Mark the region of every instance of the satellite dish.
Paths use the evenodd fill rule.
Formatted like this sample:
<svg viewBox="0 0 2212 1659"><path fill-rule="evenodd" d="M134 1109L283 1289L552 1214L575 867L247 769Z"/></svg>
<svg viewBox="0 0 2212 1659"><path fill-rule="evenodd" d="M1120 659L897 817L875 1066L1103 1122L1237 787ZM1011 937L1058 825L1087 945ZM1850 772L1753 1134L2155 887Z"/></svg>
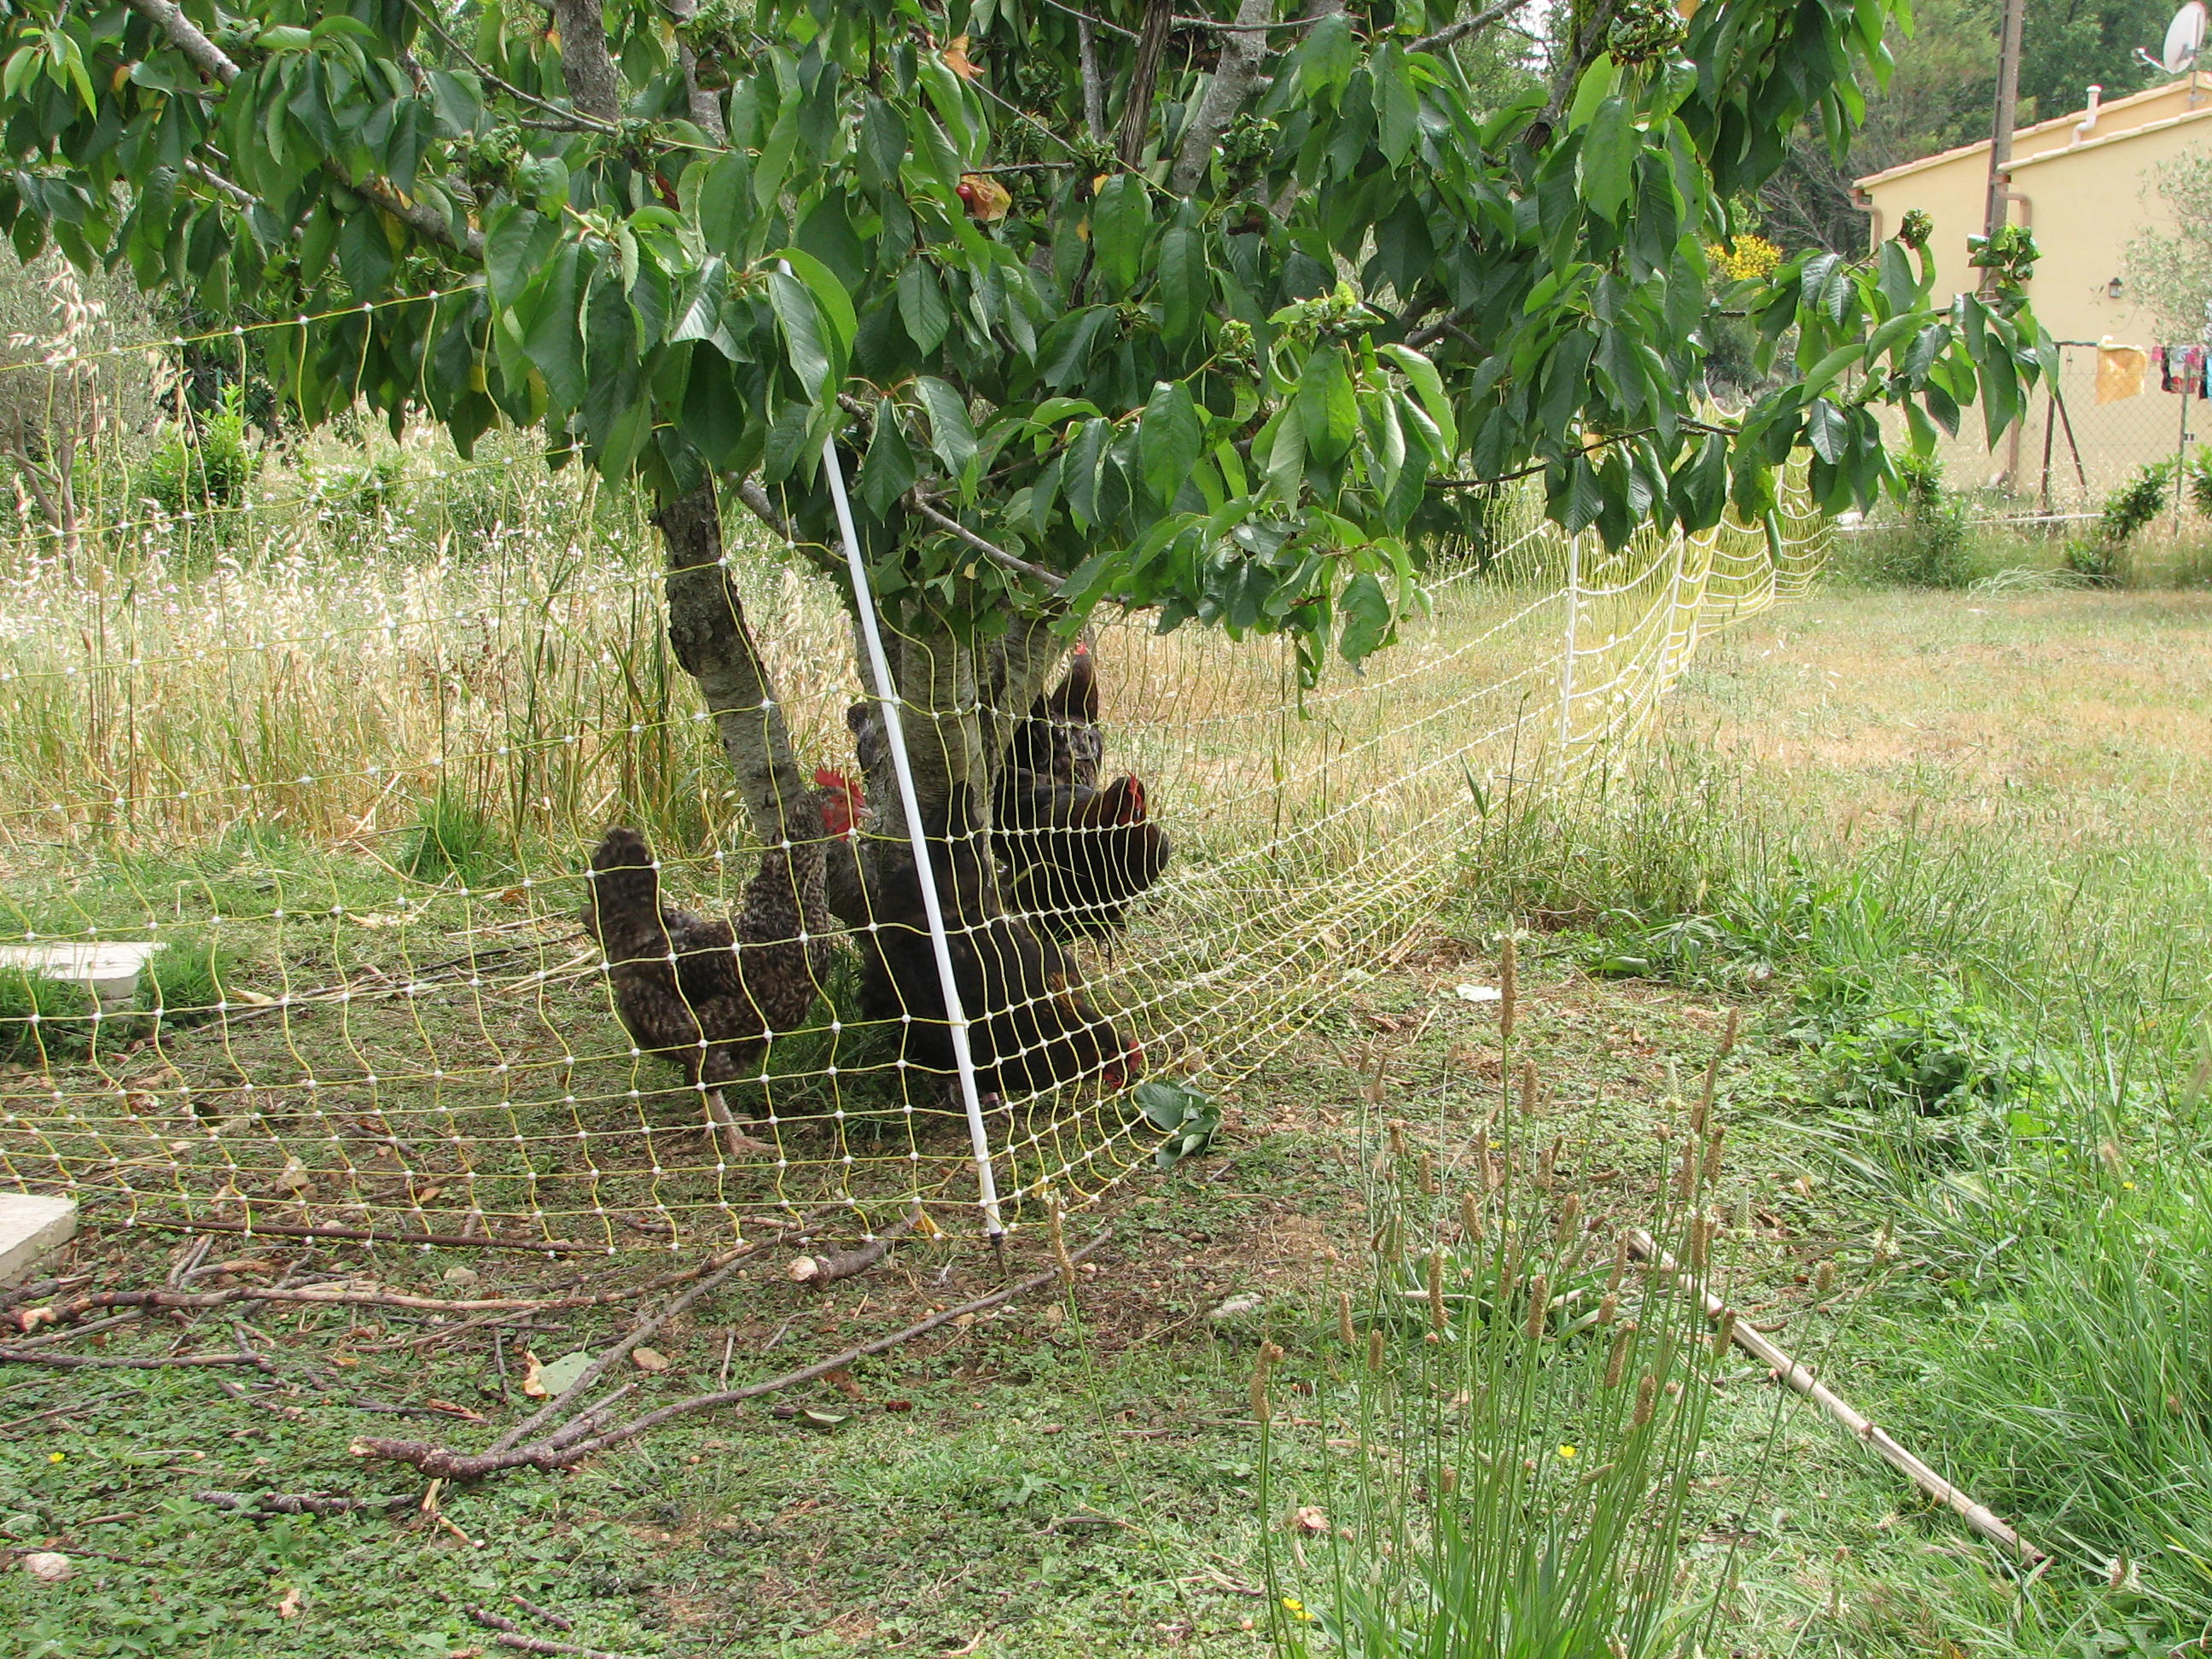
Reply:
<svg viewBox="0 0 2212 1659"><path fill-rule="evenodd" d="M2207 36L2208 10L2202 0L2190 0L2176 12L2166 33L2160 60L2161 67L2171 75L2194 70Z"/></svg>

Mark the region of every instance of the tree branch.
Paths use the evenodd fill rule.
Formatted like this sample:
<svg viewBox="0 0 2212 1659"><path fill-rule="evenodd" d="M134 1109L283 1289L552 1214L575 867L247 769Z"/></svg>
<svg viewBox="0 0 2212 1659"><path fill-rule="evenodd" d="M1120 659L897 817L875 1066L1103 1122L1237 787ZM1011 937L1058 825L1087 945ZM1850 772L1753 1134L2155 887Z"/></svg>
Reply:
<svg viewBox="0 0 2212 1659"><path fill-rule="evenodd" d="M1140 159L1150 120L1160 64L1174 17L1170 0L1146 0L1135 60L1122 117L1116 151L1124 167L1134 168Z"/></svg>
<svg viewBox="0 0 2212 1659"><path fill-rule="evenodd" d="M1103 145L1106 139L1103 88L1097 59L1095 22L1086 15L1079 20L1079 55L1085 126L1091 143Z"/></svg>
<svg viewBox="0 0 2212 1659"><path fill-rule="evenodd" d="M711 483L657 511L653 517L665 542L669 638L678 662L699 684L758 838L769 848L821 837L819 821L807 824L812 801L795 760L788 727L726 567L716 494Z"/></svg>
<svg viewBox="0 0 2212 1659"><path fill-rule="evenodd" d="M1218 138L1234 119L1256 84L1269 46L1264 29L1274 9L1274 0L1243 0L1237 19L1238 30L1224 43L1217 68L1186 130L1168 185L1171 194L1188 195L1203 182Z"/></svg>
<svg viewBox="0 0 2212 1659"><path fill-rule="evenodd" d="M683 27L696 19L699 0L666 0L666 9L677 23L678 58L692 120L717 143L727 143L727 134L719 100L714 93L702 88L698 82L696 53L683 34Z"/></svg>
<svg viewBox="0 0 2212 1659"><path fill-rule="evenodd" d="M739 501L768 528L787 543L796 544L799 539L794 527L785 515L778 510L757 480L748 477L737 483L733 488Z"/></svg>
<svg viewBox="0 0 2212 1659"><path fill-rule="evenodd" d="M1066 580L1044 568L1024 560L986 540L952 517L936 510L919 491L910 493L908 503L920 517L1006 568L1037 580L1056 595L1065 591Z"/></svg>
<svg viewBox="0 0 2212 1659"><path fill-rule="evenodd" d="M419 234L477 259L483 258L483 236L472 228L459 234L446 218L426 204L407 200L382 179L351 179L336 158L325 158L324 169L338 181L363 196ZM126 0L126 4L153 24L194 66L227 88L243 73L239 65L189 19L173 0Z"/></svg>
<svg viewBox="0 0 2212 1659"><path fill-rule="evenodd" d="M1406 49L1410 52L1431 52L1449 47L1470 33L1510 16L1531 3L1533 0L1498 0L1494 3L1473 15L1414 40Z"/></svg>

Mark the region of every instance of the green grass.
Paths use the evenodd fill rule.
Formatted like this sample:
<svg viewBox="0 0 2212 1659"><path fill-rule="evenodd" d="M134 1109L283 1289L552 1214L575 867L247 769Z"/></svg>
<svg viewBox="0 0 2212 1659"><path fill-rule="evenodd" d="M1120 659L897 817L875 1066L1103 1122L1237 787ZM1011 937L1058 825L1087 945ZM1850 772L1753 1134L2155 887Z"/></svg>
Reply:
<svg viewBox="0 0 2212 1659"><path fill-rule="evenodd" d="M1556 1189L1613 1224L1665 1208L1684 1110L1733 1007L1744 1040L1717 1079L1728 1294L1832 1384L2057 1557L2033 1583L1736 1354L1715 1361L1645 1555L1605 1559L1702 1616L1704 1650L1757 1659L2067 1659L2189 1651L2210 1622L2212 1145L2200 1066L2212 957L2203 801L2212 798L2212 605L2192 593L1827 592L1724 635L1685 686L1650 763L1563 802L1492 796L1443 913L1385 972L1334 981L1269 1068L1224 1093L1218 1153L1128 1181L1107 1204L1116 1237L1069 1305L1039 1300L854 1369L859 1401L822 1384L793 1400L841 1421L823 1431L760 1407L675 1425L562 1477L520 1472L442 1495L471 1547L419 1514L255 1522L195 1504L198 1490L422 1491L345 1452L359 1433L418 1433L473 1449L521 1413L520 1349L598 1351L629 1311L556 1315L492 1346L489 1330L264 1308L250 1322L284 1373L263 1405L228 1397L214 1372L0 1370L1 1522L14 1549L52 1544L78 1557L66 1585L0 1574L0 1622L32 1654L455 1652L488 1642L462 1609L521 1595L575 1620L574 1640L626 1653L1264 1653L1283 1593L1331 1614L1337 1561L1367 1609L1415 1607L1440 1512L1433 1472L1511 1439L1590 1449L1591 1346L1423 1342L1424 1304L1387 1322L1389 1364L1373 1385L1336 1330L1340 1288L1367 1318L1419 1281L1419 1249L1390 1262L1390 1234L1446 1242L1480 1127L1528 1060ZM54 849L10 883L9 929L74 932L153 915L196 945L161 969L165 1005L412 960L393 932L331 919L422 903L441 933L496 916L502 846L413 823L476 860L410 871L404 838L339 848L264 826L188 850ZM644 1405L713 1384L729 1336L734 1381L808 1359L994 1282L981 1249L954 1239L907 1243L887 1268L817 1297L764 1261L659 1342L674 1367L639 1380ZM208 1063L386 1072L389 1045L475 1042L529 1059L545 1030L593 1029L587 993L570 988L464 1030L434 1004L184 1033ZM463 1266L488 1290L649 1269L573 1259L337 1245L307 1266L437 1295ZM157 1281L178 1237L123 1228L123 1203L94 1204L70 1263L108 1283ZM215 1317L71 1339L68 1351L116 1355L228 1346L235 1334ZM1521 930L1521 1021L1511 1056L1462 984L1495 984L1505 929ZM1280 1344L1266 1447L1249 1419L1255 1351ZM234 1243L249 1283L304 1261L290 1243ZM484 1413L487 1425L362 1410L435 1399ZM1328 1511L1336 1542L1294 1544L1305 1504ZM1483 1513L1552 1514L1532 1486ZM1374 1542L1397 1526L1416 1547L1376 1561ZM637 1086L618 1060L586 1092ZM1396 1118L1407 1151L1377 1174Z"/></svg>

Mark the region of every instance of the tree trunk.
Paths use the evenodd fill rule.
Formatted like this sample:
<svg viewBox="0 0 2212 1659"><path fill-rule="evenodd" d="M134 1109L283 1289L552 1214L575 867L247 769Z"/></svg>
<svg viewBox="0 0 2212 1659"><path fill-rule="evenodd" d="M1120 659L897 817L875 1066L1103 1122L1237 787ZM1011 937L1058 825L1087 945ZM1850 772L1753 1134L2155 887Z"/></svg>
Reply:
<svg viewBox="0 0 2212 1659"><path fill-rule="evenodd" d="M711 483L656 511L653 520L663 537L668 569L665 581L670 641L678 663L700 685L757 838L766 846L821 837L822 830L812 797L793 754L787 723L726 572L716 493Z"/></svg>
<svg viewBox="0 0 2212 1659"><path fill-rule="evenodd" d="M559 38L564 76L573 106L580 112L609 123L619 120L622 112L621 79L610 55L600 0L551 0L551 13Z"/></svg>

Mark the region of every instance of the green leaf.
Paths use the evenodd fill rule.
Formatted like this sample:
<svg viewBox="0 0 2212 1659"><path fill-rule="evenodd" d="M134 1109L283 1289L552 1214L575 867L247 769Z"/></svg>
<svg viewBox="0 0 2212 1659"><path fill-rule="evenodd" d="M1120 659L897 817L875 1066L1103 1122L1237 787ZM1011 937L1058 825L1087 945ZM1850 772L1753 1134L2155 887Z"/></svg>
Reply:
<svg viewBox="0 0 2212 1659"><path fill-rule="evenodd" d="M785 340L787 356L795 378L817 405L827 404L837 387L831 379L830 354L823 342L818 309L812 291L793 274L776 270L769 276L770 301Z"/></svg>
<svg viewBox="0 0 2212 1659"><path fill-rule="evenodd" d="M1212 307L1212 293L1201 233L1193 226L1178 224L1170 228L1163 237L1155 294L1162 307L1162 334L1171 344L1189 339Z"/></svg>
<svg viewBox="0 0 2212 1659"><path fill-rule="evenodd" d="M1635 161L1642 146L1627 101L1613 96L1603 100L1583 134L1577 165L1580 192L1585 204L1609 222L1616 222L1632 191Z"/></svg>
<svg viewBox="0 0 2212 1659"><path fill-rule="evenodd" d="M1309 100L1322 93L1339 90L1347 82L1358 60L1358 43L1353 35L1349 17L1341 9L1328 13L1310 30L1304 47L1295 56L1299 93Z"/></svg>
<svg viewBox="0 0 2212 1659"><path fill-rule="evenodd" d="M1271 487L1287 506L1296 507L1301 496L1305 472L1306 443L1301 412L1302 400L1294 399L1285 404L1273 418L1272 439L1267 445L1266 467ZM1261 447L1256 440L1253 447L1256 455ZM1261 438L1269 438L1264 429Z"/></svg>
<svg viewBox="0 0 2212 1659"><path fill-rule="evenodd" d="M966 403L949 383L933 376L921 376L915 382L917 393L930 420L933 451L943 463L948 474L957 479L964 472L976 449L976 441Z"/></svg>
<svg viewBox="0 0 2212 1659"><path fill-rule="evenodd" d="M951 325L951 312L933 265L920 257L909 260L899 273L896 287L900 318L910 339L925 356L933 353L943 343Z"/></svg>
<svg viewBox="0 0 2212 1659"><path fill-rule="evenodd" d="M1307 451L1323 466L1333 466L1344 459L1358 431L1358 408L1343 349L1333 344L1317 345L1307 361L1296 395Z"/></svg>
<svg viewBox="0 0 2212 1659"><path fill-rule="evenodd" d="M1157 382L1140 421L1139 450L1145 484L1155 499L1164 505L1171 505L1204 449L1204 426L1194 401L1183 384Z"/></svg>
<svg viewBox="0 0 2212 1659"><path fill-rule="evenodd" d="M872 437L857 479L859 493L878 519L887 520L917 477L917 468L913 452L900 428L895 405L887 398L879 400L875 410Z"/></svg>
<svg viewBox="0 0 2212 1659"><path fill-rule="evenodd" d="M1360 572L1347 583L1336 605L1341 621L1338 641L1339 651L1346 662L1356 664L1380 647L1389 634L1393 620L1391 603L1378 577L1371 572Z"/></svg>
<svg viewBox="0 0 2212 1659"><path fill-rule="evenodd" d="M1108 295L1124 295L1133 285L1141 270L1152 228L1148 185L1139 175L1124 173L1109 180L1094 199L1091 220L1097 271Z"/></svg>
<svg viewBox="0 0 2212 1659"><path fill-rule="evenodd" d="M857 331L857 320L847 286L821 260L800 248L787 248L780 257L804 283L814 298L825 328L823 342L837 377L842 380Z"/></svg>
<svg viewBox="0 0 2212 1659"><path fill-rule="evenodd" d="M1826 398L1814 398L1807 412L1805 432L1807 441L1821 459L1834 465L1843 453L1848 443L1849 426L1844 410Z"/></svg>

